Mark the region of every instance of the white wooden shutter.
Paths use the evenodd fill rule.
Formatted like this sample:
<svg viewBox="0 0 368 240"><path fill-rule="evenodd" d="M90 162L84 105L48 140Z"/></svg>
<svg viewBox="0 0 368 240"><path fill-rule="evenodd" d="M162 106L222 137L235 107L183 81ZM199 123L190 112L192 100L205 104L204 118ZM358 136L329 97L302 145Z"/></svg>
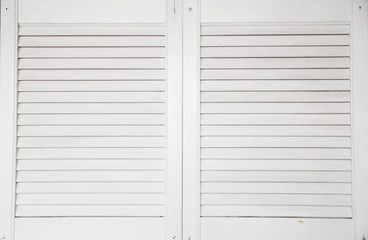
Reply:
<svg viewBox="0 0 368 240"><path fill-rule="evenodd" d="M164 25L142 25L103 27L99 26L32 26L20 26L19 33L18 120L17 187L16 216L164 216L165 193L165 129L166 29Z"/></svg>
<svg viewBox="0 0 368 240"><path fill-rule="evenodd" d="M184 99L191 99L184 107L185 113L198 115L198 121L185 118L184 127L184 150L189 152L184 157L184 229L187 234L201 240L240 239L308 239L321 240L327 237L341 240L353 238L353 179L351 111L351 56L352 27L350 11L352 6L350 1L259 0L241 1L202 0L199 5L193 0L184 5L188 9L183 20L188 23L184 28L185 43L197 38L197 46L184 45L184 58L188 65L184 65Z"/></svg>
<svg viewBox="0 0 368 240"><path fill-rule="evenodd" d="M182 135L180 126L182 117L181 40L181 15L167 10L176 6L174 1L156 0L101 1L97 0L22 0L16 1L4 0L1 7L1 69L0 88L0 118L3 135L0 134L1 186L8 197L0 199L1 208L8 210L0 215L0 238L15 240L108 239L160 240L180 237L182 227L181 222L181 179Z"/></svg>
<svg viewBox="0 0 368 240"><path fill-rule="evenodd" d="M6 0L1 2L1 46L0 111L1 132L0 137L0 183L6 197L0 199L1 210L0 219L0 238L14 240L109 239L160 240L180 237L182 227L181 222L181 181L182 135L180 126L182 117L181 40L181 15L167 10L176 6L174 1L154 0L101 1L97 0ZM182 10L178 5L178 13Z"/></svg>

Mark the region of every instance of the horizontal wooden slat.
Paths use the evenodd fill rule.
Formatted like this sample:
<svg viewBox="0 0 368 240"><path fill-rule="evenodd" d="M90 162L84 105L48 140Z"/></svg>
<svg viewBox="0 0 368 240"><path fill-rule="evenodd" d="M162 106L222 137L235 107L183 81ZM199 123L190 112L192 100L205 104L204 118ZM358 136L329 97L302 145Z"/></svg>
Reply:
<svg viewBox="0 0 368 240"><path fill-rule="evenodd" d="M323 125L327 124L331 125L340 124L350 124L350 114L201 114L201 124L206 125L217 125L242 124L257 125L272 124L276 125L280 124L301 125Z"/></svg>
<svg viewBox="0 0 368 240"><path fill-rule="evenodd" d="M165 147L165 141L164 137L18 137L17 144L18 148L33 148L42 147L40 148L51 147L55 148L62 147Z"/></svg>
<svg viewBox="0 0 368 240"><path fill-rule="evenodd" d="M351 159L351 153L350 149L322 148L201 148L201 157L204 159L221 159L225 158L236 159L302 159Z"/></svg>
<svg viewBox="0 0 368 240"><path fill-rule="evenodd" d="M351 160L322 160L318 159L314 160L260 160L261 159L254 160L250 160L216 159L212 159L208 160L201 160L201 170L207 170L228 171L226 170L235 171L247 170L250 171L255 170L259 171L263 170L276 171L342 171L351 171Z"/></svg>
<svg viewBox="0 0 368 240"><path fill-rule="evenodd" d="M156 69L152 70L133 70L129 69L123 70L112 69L108 70L99 70L95 69L85 70L71 70L19 70L18 80L89 80L136 80L161 80L165 79L165 70L160 70Z"/></svg>
<svg viewBox="0 0 368 240"><path fill-rule="evenodd" d="M284 193L293 193L297 194L301 193L326 194L351 194L351 183L240 183L236 182L231 183L223 182L206 182L201 184L201 189L202 193L278 193L276 194Z"/></svg>
<svg viewBox="0 0 368 240"><path fill-rule="evenodd" d="M291 47L201 47L201 57L345 57L349 56L350 52L350 48L347 46L323 46L303 47L299 47L293 46ZM25 50L23 50L26 54ZM22 53L22 51L19 52Z"/></svg>
<svg viewBox="0 0 368 240"><path fill-rule="evenodd" d="M318 45L337 46L349 45L349 35L314 35L296 36L290 35L292 36L201 36L201 46L314 46ZM33 44L29 39L26 43L21 41L21 46Z"/></svg>
<svg viewBox="0 0 368 240"><path fill-rule="evenodd" d="M50 205L50 204L55 205L62 204L74 205L72 204L79 205L83 204L90 205L105 205L109 204L113 205L132 204L136 205L147 204L164 204L165 199L163 194L18 194L16 201L16 205L41 205L45 204Z"/></svg>
<svg viewBox="0 0 368 240"><path fill-rule="evenodd" d="M201 103L214 102L346 102L350 101L350 92L330 92L324 91L326 92L201 92Z"/></svg>
<svg viewBox="0 0 368 240"><path fill-rule="evenodd" d="M318 113L350 113L350 103L201 103L201 113ZM21 111L22 109L17 110Z"/></svg>
<svg viewBox="0 0 368 240"><path fill-rule="evenodd" d="M201 216L245 216L249 217L256 216L273 216L286 217L290 216L305 217L324 217L339 218L352 217L352 207L328 206L267 206L202 206L201 211Z"/></svg>
<svg viewBox="0 0 368 240"><path fill-rule="evenodd" d="M204 147L291 147L344 147L346 148L351 146L351 142L350 137L201 137L201 146ZM31 138L27 141L27 142L31 142ZM19 146L19 139L18 144Z"/></svg>
<svg viewBox="0 0 368 240"><path fill-rule="evenodd" d="M18 125L120 125L124 124L139 125L143 125L147 124L154 125L161 125L165 123L165 114L36 114L26 115L22 114L18 116Z"/></svg>
<svg viewBox="0 0 368 240"><path fill-rule="evenodd" d="M161 81L88 81L67 81L69 82L61 81L19 81L18 91L22 92L25 91L48 91L63 92L68 91L75 92L86 91L86 92L90 91L94 92L98 91L121 92L119 91L142 92L161 92L165 90L165 82Z"/></svg>
<svg viewBox="0 0 368 240"><path fill-rule="evenodd" d="M17 155L18 159L63 159L67 158L74 159L74 158L81 159L94 159L113 158L117 159L126 158L144 158L163 159L165 155L165 151L164 148L45 148L41 149L37 148L23 148L18 150Z"/></svg>
<svg viewBox="0 0 368 240"><path fill-rule="evenodd" d="M17 193L164 193L165 183L157 182L92 182L70 182L68 183L53 182L49 183L17 183Z"/></svg>
<svg viewBox="0 0 368 240"><path fill-rule="evenodd" d="M57 102L121 102L165 102L165 96L164 92L123 92L125 93L118 92L20 92L18 95L18 102L23 103L30 102L28 103L39 102L46 102L50 103ZM338 99L338 95L336 98L331 97L334 99ZM343 97L339 98L342 99Z"/></svg>
<svg viewBox="0 0 368 240"><path fill-rule="evenodd" d="M85 35L89 36L104 35L114 36L125 35L165 35L166 31L165 26L114 26L57 26L59 27L51 26L21 26L19 29L19 36L50 36L55 35L62 36Z"/></svg>
<svg viewBox="0 0 368 240"><path fill-rule="evenodd" d="M330 195L294 194L230 194L201 194L201 203L204 205L216 204L217 205L239 205L237 204L247 205L301 205L299 206L305 205L309 206L314 205L325 205L327 206L331 205L336 206L348 206L352 204L352 197L348 195Z"/></svg>
<svg viewBox="0 0 368 240"><path fill-rule="evenodd" d="M18 44L21 47L41 47L45 46L50 47L63 46L71 47L73 46L78 47L82 47L117 46L125 46L123 47L132 46L165 46L165 37L161 36L117 36L113 37L103 36L91 36L87 37L71 36L66 36L58 37L60 36L51 37L47 36L33 37L20 37Z"/></svg>
<svg viewBox="0 0 368 240"><path fill-rule="evenodd" d="M117 47L89 48L85 48L67 47L59 48L44 47L40 48L19 48L19 52L18 54L20 58L95 58L108 57L112 58L135 57L143 57L150 58L154 57L156 58L160 57L161 58L166 56L166 49L163 47L124 47Z"/></svg>
<svg viewBox="0 0 368 240"><path fill-rule="evenodd" d="M201 60L201 69L239 69L237 68L245 69L247 68L252 69L260 69L264 68L269 69L275 68L276 69L280 68L284 69L303 68L305 69L312 68L316 69L321 68L348 68L350 59L348 58L206 58Z"/></svg>
<svg viewBox="0 0 368 240"><path fill-rule="evenodd" d="M16 216L60 216L101 216L99 217L108 216L164 216L164 205L56 205L42 205L38 206L26 205L21 205L16 207Z"/></svg>
<svg viewBox="0 0 368 240"><path fill-rule="evenodd" d="M349 81L345 80L284 80L270 80L254 81L250 80L244 81L218 80L220 81L201 81L201 91L216 91L221 92L232 91L236 92L247 91L262 91L260 92L269 91L339 91L343 90L347 91L351 89L350 88Z"/></svg>
<svg viewBox="0 0 368 240"><path fill-rule="evenodd" d="M201 126L201 135L204 136L344 136L349 137L351 133L349 126Z"/></svg>
<svg viewBox="0 0 368 240"><path fill-rule="evenodd" d="M18 126L18 136L81 136L164 136L165 127L161 126Z"/></svg>
<svg viewBox="0 0 368 240"><path fill-rule="evenodd" d="M288 26L284 25L265 26L237 25L217 26L201 25L201 35L264 35L284 35L298 34L302 35L321 34L349 34L349 25L324 25L326 26L318 25L292 25Z"/></svg>
<svg viewBox="0 0 368 240"><path fill-rule="evenodd" d="M156 58L150 59L151 58L141 59L133 58L127 59L123 59L73 59L72 61L69 59L20 59L18 65L18 69L161 69L165 68L165 59L160 58Z"/></svg>
<svg viewBox="0 0 368 240"><path fill-rule="evenodd" d="M287 183L294 182L345 182L343 183L351 182L352 179L351 172L341 172L319 171L280 171L201 171L201 181L204 182L289 182Z"/></svg>
<svg viewBox="0 0 368 240"><path fill-rule="evenodd" d="M255 70L247 69L246 70L242 69L205 69L201 71L201 79L237 79L241 80L250 79L248 80L257 79L317 79L350 79L350 71L347 69L271 69L259 69Z"/></svg>
<svg viewBox="0 0 368 240"><path fill-rule="evenodd" d="M122 170L165 170L165 161L163 160L147 159L149 160L133 159L123 159L125 160L115 159L113 160L107 159L98 160L94 159L82 159L84 160L76 159L65 159L61 160L49 159L41 159L43 160L35 159L17 159L17 171L25 170L29 171L30 170L109 170L113 171Z"/></svg>
<svg viewBox="0 0 368 240"><path fill-rule="evenodd" d="M143 113L145 114L148 113L152 114L159 113L165 113L165 103L19 103L18 106L18 114L32 114L65 113L72 113L76 114L83 113Z"/></svg>
<svg viewBox="0 0 368 240"><path fill-rule="evenodd" d="M18 171L17 176L17 182L113 182L124 181L131 182L129 181L139 182L144 181L142 182L150 181L157 182L165 180L165 173L162 171L136 171L130 170L128 171Z"/></svg>

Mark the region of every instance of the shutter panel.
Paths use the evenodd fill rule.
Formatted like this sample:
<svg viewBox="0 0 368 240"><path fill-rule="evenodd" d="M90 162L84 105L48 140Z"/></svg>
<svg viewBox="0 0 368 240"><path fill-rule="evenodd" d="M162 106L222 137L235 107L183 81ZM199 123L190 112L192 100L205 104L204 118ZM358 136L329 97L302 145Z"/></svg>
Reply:
<svg viewBox="0 0 368 240"><path fill-rule="evenodd" d="M327 25L317 24L275 26L271 25L211 24L207 23L201 26L201 196L201 217L303 217L326 218L352 218L351 164L350 91L349 25L343 24Z"/></svg>
<svg viewBox="0 0 368 240"><path fill-rule="evenodd" d="M165 193L166 84L166 26L159 24L132 24L128 26L70 25L50 26L26 25L19 28L18 122L17 185L16 216L21 217L137 216L164 217Z"/></svg>

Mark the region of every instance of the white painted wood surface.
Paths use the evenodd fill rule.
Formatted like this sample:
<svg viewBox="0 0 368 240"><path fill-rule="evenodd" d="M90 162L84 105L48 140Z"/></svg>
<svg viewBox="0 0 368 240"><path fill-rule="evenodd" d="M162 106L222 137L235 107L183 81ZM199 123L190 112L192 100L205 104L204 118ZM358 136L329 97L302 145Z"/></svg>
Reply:
<svg viewBox="0 0 368 240"><path fill-rule="evenodd" d="M93 58L116 57L114 58L122 57L120 58L129 57L165 57L166 52L165 48L159 48L155 47L151 48L150 47L146 47L144 52L140 51L139 52L140 48L131 47L129 48L105 48L101 47L89 48L83 48L75 47L71 48L69 47L62 48L45 47L41 48L29 48L19 49L19 57L24 58L32 58L36 59L41 58L51 58L49 59L58 58L64 58L62 57L71 58L81 58L88 57ZM332 54L339 54L340 52L344 52L345 49L331 49Z"/></svg>
<svg viewBox="0 0 368 240"><path fill-rule="evenodd" d="M17 186L17 193L38 193L43 194L66 193L64 194L75 193L128 193L159 193L164 194L165 184L158 182L151 183L141 182L143 183L135 182L125 182L121 183L117 182L104 182L86 183L82 182L74 183L57 183L48 182L44 183L19 183Z"/></svg>
<svg viewBox="0 0 368 240"><path fill-rule="evenodd" d="M165 216L165 192L159 194L161 201L139 201L139 195L136 195L136 202L124 203L112 200L111 204L102 202L92 204L87 197L81 197L78 203L60 204L50 199L46 187L41 194L37 184L48 183L71 183L65 194L69 192L78 193L78 187L72 184L82 183L100 197L105 197L105 192L94 188L94 183L108 184L113 183L127 184L144 182L162 184L166 182L166 171L164 163L166 158L166 144L164 139L167 135L165 115L167 113L165 92L166 88L166 62L167 56L147 57L142 54L141 58L60 58L56 56L39 59L30 57L19 59L18 111L19 119L38 116L34 122L38 126L34 126L29 122L18 121L18 149L17 153L18 163L16 180L24 193L32 194L36 203L32 204L17 200L16 216L22 217L93 216L147 216L160 217ZM42 48L50 45L62 48L68 45L68 39L78 39L78 45L86 49L103 46L128 48L132 46L139 52L145 52L139 39L145 39L144 47L159 48L166 46L165 26L139 26L133 31L124 25L121 29L116 26L118 36L111 36L109 28L95 27L91 33L89 27L80 26L82 38L74 27L21 26L20 49L35 48ZM84 114L92 114L100 118L100 123L88 123L83 121ZM104 114L115 115L124 121L113 123L104 122L102 118L109 119ZM80 123L75 122L65 125L67 117L79 117ZM57 169L53 161L74 164ZM92 145L79 145L77 141L94 141ZM22 137L29 138L28 146L22 144ZM152 192L141 189L140 193L143 197ZM80 168L91 164L95 166L91 170ZM128 194L123 190L115 192L121 195ZM108 162L102 165L101 161L110 161L110 167L107 167ZM63 190L58 193L63 200ZM157 168L154 164L158 162L161 166ZM111 45L110 40L119 43ZM118 195L110 195L111 200ZM29 159L28 168L24 166ZM83 32L92 34L83 36ZM78 195L88 194L82 191ZM59 191L52 189L52 194ZM40 140L41 145L35 145Z"/></svg>
<svg viewBox="0 0 368 240"><path fill-rule="evenodd" d="M244 217L306 217L329 218L352 218L351 184L352 180L351 167L351 145L350 141L351 131L349 124L321 124L311 121L307 123L303 120L280 124L279 116L294 116L314 114L321 116L344 114L348 116L351 112L350 101L350 62L348 57L330 58L326 56L313 57L301 55L296 58L276 58L272 56L234 58L230 56L224 57L220 54L201 58L201 110L201 118L210 117L201 126L201 197L209 197L221 194L226 198L229 193L233 200L219 204L201 202L201 217L227 217L231 216ZM305 27L304 25L279 26L233 25L211 25L207 23L201 27L201 50L211 46L218 46L217 52L226 51L223 47L236 46L241 48L255 45L266 49L270 46L302 46L306 49L314 45L349 45L349 25L322 25ZM295 203L283 203L275 204L272 199L288 192L299 194L343 194L351 198L345 206L326 205L317 202L304 205ZM348 161L348 167L342 170L303 170L291 169L286 165L279 165L277 170L265 164L273 161L277 164L286 161L297 164L302 160L312 168L326 160L337 164L341 161ZM256 192L268 193L270 202L254 203L241 202L234 193L246 193L252 198L252 186ZM249 117L258 114L268 115L268 123L247 121ZM345 100L328 100L329 94L346 94ZM212 114L229 120L220 124ZM258 168L251 166L252 161L267 161L260 163ZM310 100L297 98L301 94L309 95ZM348 141L346 146L339 145L337 141ZM327 147L317 139L326 139ZM333 183L327 190L326 183ZM314 146L309 145L308 141L313 142ZM288 100L287 94L292 95ZM208 165L216 168L207 168Z"/></svg>
<svg viewBox="0 0 368 240"><path fill-rule="evenodd" d="M341 240L350 239L354 239L352 231L354 223L352 220L346 219L332 219L328 220L322 219L297 219L279 218L275 219L267 218L217 218L206 218L201 221L201 239L211 239L215 240L228 239L252 239L256 240L273 239L295 239L295 237L301 240L322 240L330 238L332 234L335 239ZM265 232L265 226L269 230ZM213 231L213 229L218 229L218 231Z"/></svg>
<svg viewBox="0 0 368 240"><path fill-rule="evenodd" d="M171 239L183 240L252 239L337 239L360 239L367 231L365 171L366 137L365 85L367 54L367 4L362 0L311 0L243 1L237 0L167 1L72 1L18 0L19 10L6 0L2 2L0 105L3 113L0 117L4 131L0 138L2 165L1 181L7 194L0 202L8 211L1 214L0 235L12 240L45 239ZM18 25L19 47L16 51L15 29ZM7 61L18 55L18 61Z"/></svg>
<svg viewBox="0 0 368 240"><path fill-rule="evenodd" d="M0 111L0 187L1 191L0 204L0 234L1 238L14 240L14 225L15 195L15 181L16 131L16 113L17 73L16 69L17 53L17 6L16 1L8 0L1 1L0 38Z"/></svg>
<svg viewBox="0 0 368 240"><path fill-rule="evenodd" d="M353 113L352 117L353 127L353 164L354 182L353 186L354 192L354 206L355 232L356 239L360 239L363 236L367 236L368 230L368 215L364 213L368 212L368 190L366 186L368 176L365 170L368 168L366 154L368 154L368 149L366 145L368 138L368 127L367 123L368 119L368 112L366 106L368 99L367 90L368 67L367 69L368 61L367 55L368 51L368 5L366 1L356 0L353 3L353 16L352 27L353 37L352 42L353 46L352 53L353 57L352 62L353 66L352 71L353 80L352 84L353 100Z"/></svg>
<svg viewBox="0 0 368 240"><path fill-rule="evenodd" d="M167 146L166 177L166 239L182 239L183 231L182 221L183 217L183 175L182 171L183 161L183 76L183 51L183 19L182 15L183 9L183 0L176 0L174 1L167 1L167 13L168 29L167 38L168 50L167 73L168 80L167 87L167 96L168 100L167 107L167 135L166 142Z"/></svg>
<svg viewBox="0 0 368 240"><path fill-rule="evenodd" d="M200 148L199 150L200 139L199 135L200 129L199 121L200 101L200 93L199 89L200 81L200 60L199 56L200 26L200 21L199 17L200 11L200 2L193 0L187 0L183 2L183 19L184 23L183 28L183 113L183 239L190 239L195 240L200 239L200 184L199 186L200 178L199 168L200 164Z"/></svg>
<svg viewBox="0 0 368 240"><path fill-rule="evenodd" d="M56 1L40 0L19 0L19 22L23 24L34 23L42 23L46 24L51 23L78 23L82 24L89 23L156 23L162 23L166 21L166 1L162 0L133 0L123 1L111 0L102 2L94 0L77 0Z"/></svg>
<svg viewBox="0 0 368 240"><path fill-rule="evenodd" d="M20 230L16 232L16 240L30 240L49 239L51 237L56 240L61 240L66 239L77 240L81 239L81 237L93 240L103 239L105 238L113 240L128 239L147 240L145 239L161 240L165 238L164 229L164 219L160 218L106 218L101 217L97 218L20 218L16 219L15 228Z"/></svg>
<svg viewBox="0 0 368 240"><path fill-rule="evenodd" d="M17 189L15 236L17 240L32 237L39 239L48 239L58 233L58 237L65 238L64 232L71 233L77 239L81 238L98 239L102 238L161 239L181 239L181 215L181 181L182 129L175 126L182 120L181 71L181 38L180 1L119 1L111 0L106 2L92 1L49 2L41 0L29 1L19 1L19 17L13 24L19 24L18 98ZM53 217L64 217L61 221L52 222ZM177 10L177 14L167 11L174 6ZM39 235L40 229L50 229Z"/></svg>
<svg viewBox="0 0 368 240"><path fill-rule="evenodd" d="M191 239L294 239L296 235L301 239L323 239L327 238L346 239L355 239L353 228L354 224L353 215L352 161L351 120L352 103L351 82L351 43L352 38L351 13L352 5L350 1L274 1L235 1L226 2L205 0L198 4L188 1L188 24L183 27L192 42L183 56L191 59L195 54L200 62L191 62L183 67L190 73L185 79L192 88L188 97L194 99L199 90L201 105L197 113L200 118L197 122L189 122L191 134L201 125L201 157L200 168L194 164L188 163L193 169L187 170L193 177L197 173L201 175L201 186L195 186L192 179L186 179L192 200L184 203L184 209L194 209L184 213L184 219L192 217L183 225ZM201 39L196 42L194 38L199 35L197 22L201 23ZM195 150L194 143L189 141L183 148ZM200 225L194 220L198 219L197 207L201 208ZM190 112L197 107L188 104L186 111ZM200 77L194 73L193 68L201 71ZM196 187L201 187L201 196ZM305 220L296 218L304 215ZM200 78L202 84L196 85ZM330 218L343 218L334 220Z"/></svg>
<svg viewBox="0 0 368 240"><path fill-rule="evenodd" d="M221 48L215 47L209 47L201 49L201 56L204 57L294 57L298 56L305 57L319 57L323 56L328 57L345 57L349 56L349 46L312 46L308 48L300 47L286 47L288 46L271 47L273 46L265 48L253 47L225 47ZM30 54L30 53L24 51L25 53ZM37 54L42 54L43 52L39 53ZM19 53L22 54L22 51Z"/></svg>
<svg viewBox="0 0 368 240"><path fill-rule="evenodd" d="M245 2L242 0L232 0L228 1L216 0L201 0L201 13L200 18L202 22L207 23L211 22L224 23L244 23L242 22L250 23L267 22L265 23L293 22L343 21L351 21L351 0L311 0L307 1L301 0L279 0L275 1L261 0L250 0Z"/></svg>

